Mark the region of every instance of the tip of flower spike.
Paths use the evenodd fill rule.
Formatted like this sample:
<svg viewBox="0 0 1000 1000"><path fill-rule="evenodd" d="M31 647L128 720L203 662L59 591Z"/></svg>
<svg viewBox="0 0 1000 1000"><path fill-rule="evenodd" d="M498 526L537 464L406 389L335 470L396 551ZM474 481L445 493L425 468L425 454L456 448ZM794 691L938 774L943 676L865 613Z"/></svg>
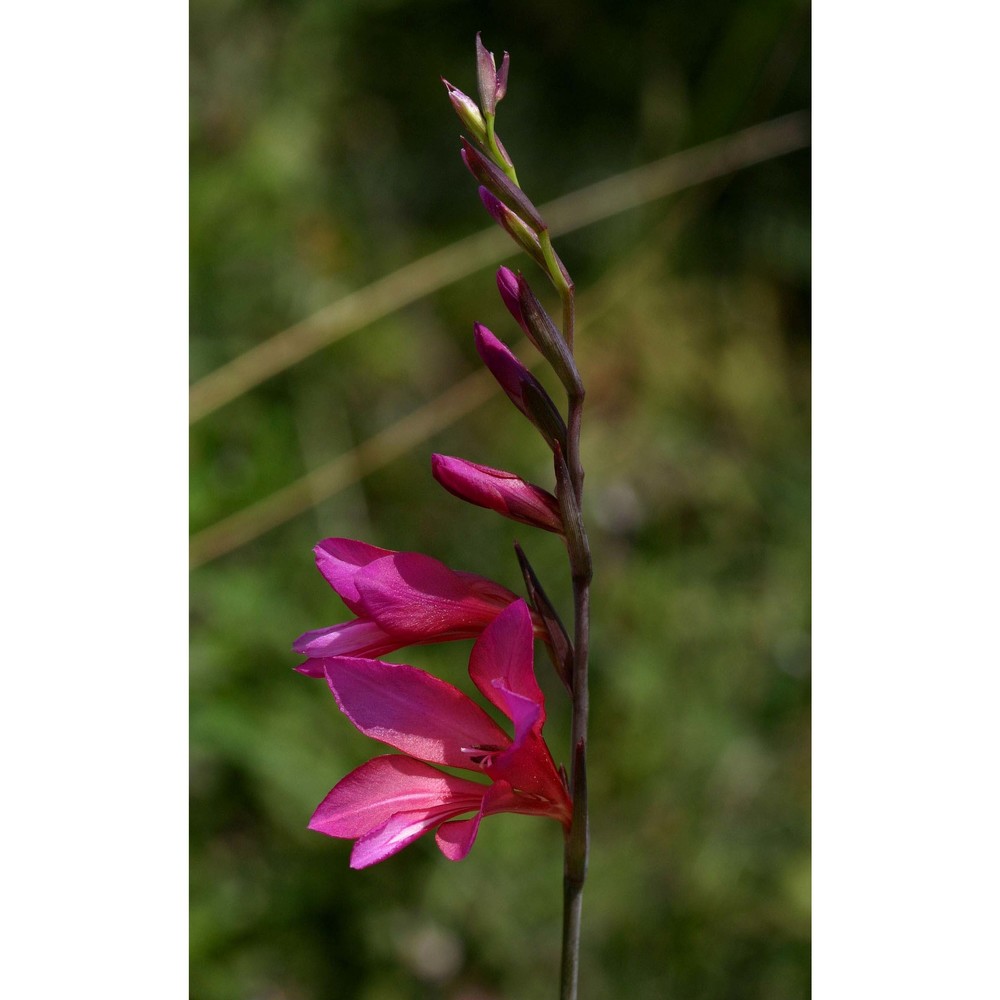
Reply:
<svg viewBox="0 0 1000 1000"><path fill-rule="evenodd" d="M486 48L481 38L481 32L477 32L476 39L477 80L481 101L481 106L487 115L495 114L497 76L494 57Z"/></svg>

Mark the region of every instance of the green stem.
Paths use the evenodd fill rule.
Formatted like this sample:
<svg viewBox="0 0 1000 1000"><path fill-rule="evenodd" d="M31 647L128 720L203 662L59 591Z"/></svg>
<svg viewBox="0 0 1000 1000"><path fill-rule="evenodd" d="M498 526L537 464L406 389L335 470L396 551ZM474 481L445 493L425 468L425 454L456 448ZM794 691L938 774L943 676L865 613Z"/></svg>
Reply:
<svg viewBox="0 0 1000 1000"><path fill-rule="evenodd" d="M557 257L553 247L548 229L543 229L538 235L540 246L550 279L560 295L563 311L563 337L572 353L574 343L574 284L569 278Z"/></svg>
<svg viewBox="0 0 1000 1000"><path fill-rule="evenodd" d="M495 115L485 113L486 134L488 147L494 161L514 184L520 187L514 166L501 151L496 139L495 130Z"/></svg>

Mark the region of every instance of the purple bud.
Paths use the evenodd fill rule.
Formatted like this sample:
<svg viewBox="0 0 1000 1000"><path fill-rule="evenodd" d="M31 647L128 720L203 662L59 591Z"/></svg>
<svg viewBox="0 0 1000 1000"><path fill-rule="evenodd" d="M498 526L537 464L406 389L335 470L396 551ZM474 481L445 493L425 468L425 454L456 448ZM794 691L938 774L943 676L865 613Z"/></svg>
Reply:
<svg viewBox="0 0 1000 1000"><path fill-rule="evenodd" d="M527 281L522 275L517 275L518 305L521 317L520 321L528 337L552 367L569 393L574 394L582 393L583 387L573 356L562 334L531 289Z"/></svg>
<svg viewBox="0 0 1000 1000"><path fill-rule="evenodd" d="M534 570L519 544L515 542L514 548L520 565L531 605L542 620L548 637L546 648L557 674L570 692L572 692L573 646L564 625L542 586Z"/></svg>
<svg viewBox="0 0 1000 1000"><path fill-rule="evenodd" d="M510 180L504 172L463 138L462 158L468 169L479 182L538 231L542 231L548 228L533 204L519 187Z"/></svg>
<svg viewBox="0 0 1000 1000"><path fill-rule="evenodd" d="M506 228L505 223L508 215L513 214L502 202L485 187L480 185L478 192L484 206L497 223Z"/></svg>
<svg viewBox="0 0 1000 1000"><path fill-rule="evenodd" d="M452 457L434 454L432 458L432 473L441 486L462 500L497 512L513 520L562 535L562 525L559 503L551 493L511 473Z"/></svg>
<svg viewBox="0 0 1000 1000"><path fill-rule="evenodd" d="M483 324L474 323L474 335L477 351L485 365L514 404L535 426L553 449L565 449L566 435L565 424L555 405L538 381L515 355Z"/></svg>
<svg viewBox="0 0 1000 1000"><path fill-rule="evenodd" d="M496 106L497 74L493 54L486 49L481 39L481 33L476 34L477 79L482 108L487 115L495 115Z"/></svg>
<svg viewBox="0 0 1000 1000"><path fill-rule="evenodd" d="M524 320L519 301L519 290L518 277L508 267L502 267L497 270L496 279L499 293L506 307L516 321L530 338L531 334Z"/></svg>

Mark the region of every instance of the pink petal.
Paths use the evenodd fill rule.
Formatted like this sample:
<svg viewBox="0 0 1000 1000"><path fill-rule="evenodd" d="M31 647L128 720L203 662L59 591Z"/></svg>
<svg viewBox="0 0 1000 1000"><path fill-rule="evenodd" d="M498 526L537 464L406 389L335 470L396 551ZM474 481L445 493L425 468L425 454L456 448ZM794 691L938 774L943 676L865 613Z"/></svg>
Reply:
<svg viewBox="0 0 1000 1000"><path fill-rule="evenodd" d="M382 861L397 853L424 834L442 822L442 815L404 812L394 815L378 828L361 837L356 841L351 854L350 865L351 869L361 869Z"/></svg>
<svg viewBox="0 0 1000 1000"><path fill-rule="evenodd" d="M333 788L316 810L309 824L309 828L333 837L356 838L376 829L398 812L431 814L446 806L455 814L479 807L486 786L439 771L420 761L402 755L384 755L370 760L350 773Z"/></svg>
<svg viewBox="0 0 1000 1000"><path fill-rule="evenodd" d="M540 706L538 730L545 719L544 697L535 677L533 666L533 629L532 618L525 602L519 599L502 612L483 632L474 645L469 664L470 676L477 687L488 700L514 721L513 706L502 692L509 691Z"/></svg>
<svg viewBox="0 0 1000 1000"><path fill-rule="evenodd" d="M342 711L359 730L369 736L427 762L478 770L479 748L501 749L510 745L510 738L481 708L455 687L425 672L409 666L367 659L336 657L324 660L328 683Z"/></svg>
<svg viewBox="0 0 1000 1000"><path fill-rule="evenodd" d="M451 821L444 824L439 828L435 838L437 845L446 858L452 861L459 861L466 857L475 841L483 814L480 812L468 819Z"/></svg>
<svg viewBox="0 0 1000 1000"><path fill-rule="evenodd" d="M323 659L307 659L303 663L296 665L293 669L302 675L317 678L325 678L325 667Z"/></svg>
<svg viewBox="0 0 1000 1000"><path fill-rule="evenodd" d="M400 642L387 635L385 631L373 622L362 618L353 621L307 632L294 641L292 649L296 652L313 658L350 655L355 656L376 657L400 648Z"/></svg>
<svg viewBox="0 0 1000 1000"><path fill-rule="evenodd" d="M466 857L475 841L480 823L484 816L505 811L513 798L513 791L507 783L499 781L489 787L482 797L482 802L476 815L471 818L444 823L439 829L435 839L439 848L447 859L458 862Z"/></svg>
<svg viewBox="0 0 1000 1000"><path fill-rule="evenodd" d="M317 566L329 584L354 613L359 614L355 605L359 599L355 583L355 579L360 570L375 560L391 553L391 551L354 540L341 538L329 538L319 543L314 549Z"/></svg>
<svg viewBox="0 0 1000 1000"><path fill-rule="evenodd" d="M545 719L544 705L540 702L513 692L500 681L493 681L501 709L514 724L515 730L514 746L522 745L529 733L534 732L540 735Z"/></svg>
<svg viewBox="0 0 1000 1000"><path fill-rule="evenodd" d="M397 553L370 563L356 581L360 604L366 615L390 633L394 633L410 642L424 638L456 638L476 636L516 595L474 574L457 573L435 559L416 553Z"/></svg>

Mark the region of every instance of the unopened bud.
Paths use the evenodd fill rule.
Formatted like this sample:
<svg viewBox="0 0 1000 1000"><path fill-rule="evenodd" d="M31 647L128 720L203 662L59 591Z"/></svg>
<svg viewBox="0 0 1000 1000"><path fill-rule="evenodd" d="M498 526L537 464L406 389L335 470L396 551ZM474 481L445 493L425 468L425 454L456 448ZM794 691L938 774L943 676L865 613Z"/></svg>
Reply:
<svg viewBox="0 0 1000 1000"><path fill-rule="evenodd" d="M476 348L485 365L514 404L536 427L553 450L566 449L566 426L556 406L538 381L515 355L485 326L476 322L474 329Z"/></svg>
<svg viewBox="0 0 1000 1000"><path fill-rule="evenodd" d="M509 53L505 52L499 73L497 71L494 55L486 49L481 39L481 33L477 33L476 40L477 75L478 86L483 110L487 115L495 115L496 104L505 96L509 71Z"/></svg>
<svg viewBox="0 0 1000 1000"><path fill-rule="evenodd" d="M583 389L582 382L570 349L558 328L532 291L525 278L519 275L517 279L518 287L518 304L522 318L521 323L527 335L556 373L569 393L579 395Z"/></svg>
<svg viewBox="0 0 1000 1000"><path fill-rule="evenodd" d="M534 570L519 544L515 542L515 549L525 583L531 605L542 621L547 635L546 648L557 674L571 693L572 689L573 647L565 627L542 586Z"/></svg>
<svg viewBox="0 0 1000 1000"><path fill-rule="evenodd" d="M476 179L538 232L547 229L546 224L535 207L520 188L510 180L504 172L463 138L462 158L467 167Z"/></svg>
<svg viewBox="0 0 1000 1000"><path fill-rule="evenodd" d="M518 277L513 271L506 267L500 267L497 272L496 279L499 293L506 307L516 321L522 328L527 336L534 341L524 319L519 302L519 294Z"/></svg>
<svg viewBox="0 0 1000 1000"><path fill-rule="evenodd" d="M435 453L432 457L432 472L436 480L448 491L462 500L494 511L513 520L562 535L563 531L559 503L551 493L509 472Z"/></svg>
<svg viewBox="0 0 1000 1000"><path fill-rule="evenodd" d="M543 270L547 270L547 264L538 238L534 231L515 213L490 191L485 186L479 186L479 195L486 209L494 219L511 237Z"/></svg>
<svg viewBox="0 0 1000 1000"><path fill-rule="evenodd" d="M443 82L447 89L449 99L458 116L475 140L482 144L486 144L486 128L485 121L479 108L471 98L442 78Z"/></svg>

